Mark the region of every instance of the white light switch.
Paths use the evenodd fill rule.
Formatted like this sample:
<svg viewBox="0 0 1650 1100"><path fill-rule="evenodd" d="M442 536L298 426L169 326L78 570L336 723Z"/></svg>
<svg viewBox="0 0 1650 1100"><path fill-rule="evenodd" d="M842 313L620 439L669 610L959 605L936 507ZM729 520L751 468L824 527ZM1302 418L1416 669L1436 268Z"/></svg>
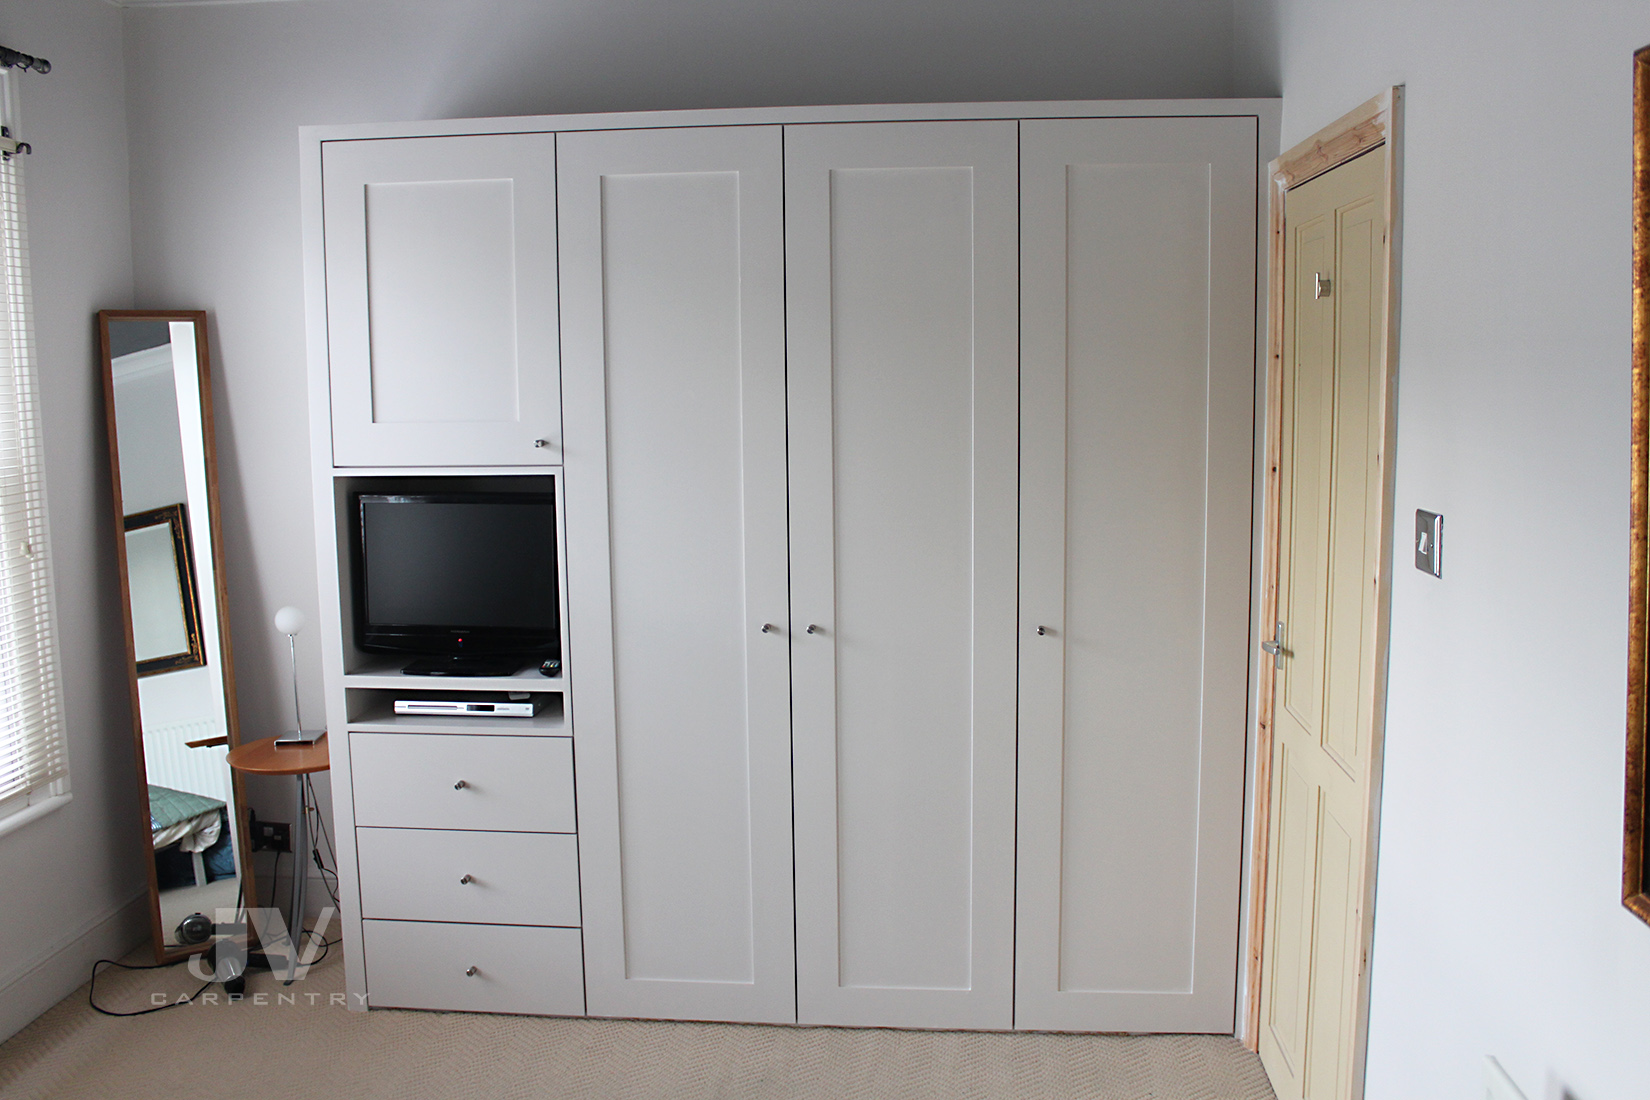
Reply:
<svg viewBox="0 0 1650 1100"><path fill-rule="evenodd" d="M1442 572L1441 553L1442 515L1418 509L1416 513L1415 530L1415 567L1441 579Z"/></svg>

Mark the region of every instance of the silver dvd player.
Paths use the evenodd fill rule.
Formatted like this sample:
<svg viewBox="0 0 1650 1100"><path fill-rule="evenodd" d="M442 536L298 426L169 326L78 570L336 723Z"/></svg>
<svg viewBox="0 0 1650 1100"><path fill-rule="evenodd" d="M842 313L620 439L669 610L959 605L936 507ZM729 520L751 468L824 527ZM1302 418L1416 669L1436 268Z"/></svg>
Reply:
<svg viewBox="0 0 1650 1100"><path fill-rule="evenodd" d="M394 712L399 715L466 716L532 718L540 705L536 699L529 698L524 700L487 701L430 699L397 699L394 703Z"/></svg>

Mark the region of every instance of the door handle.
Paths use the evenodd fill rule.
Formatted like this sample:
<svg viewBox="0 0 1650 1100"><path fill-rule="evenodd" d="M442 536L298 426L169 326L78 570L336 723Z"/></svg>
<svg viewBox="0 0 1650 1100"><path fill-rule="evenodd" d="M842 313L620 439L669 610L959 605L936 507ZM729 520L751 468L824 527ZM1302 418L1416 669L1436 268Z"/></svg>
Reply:
<svg viewBox="0 0 1650 1100"><path fill-rule="evenodd" d="M1283 646L1285 625L1281 621L1276 623L1274 636L1272 640L1261 642L1261 648L1273 657L1275 669L1281 669L1283 665L1283 657L1291 653Z"/></svg>

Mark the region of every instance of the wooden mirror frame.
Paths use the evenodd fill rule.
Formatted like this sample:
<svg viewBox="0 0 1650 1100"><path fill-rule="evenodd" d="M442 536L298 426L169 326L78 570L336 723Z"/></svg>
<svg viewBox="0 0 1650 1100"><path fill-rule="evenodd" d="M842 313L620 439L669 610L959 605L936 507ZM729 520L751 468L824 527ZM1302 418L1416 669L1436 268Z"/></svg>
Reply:
<svg viewBox="0 0 1650 1100"><path fill-rule="evenodd" d="M1650 573L1647 569L1647 496L1650 474L1650 49L1649 45L1634 54L1633 157L1633 253L1632 398L1629 665L1625 816L1623 862L1623 905L1650 924L1650 852L1645 845L1650 826L1650 769L1647 765L1646 706L1650 701L1648 657L1650 646Z"/></svg>
<svg viewBox="0 0 1650 1100"><path fill-rule="evenodd" d="M135 660L136 676L141 677L203 666L205 661L197 586L193 563L193 547L189 532L187 504L181 502L144 512L123 516L123 531L129 536L132 531L162 526L167 528L171 545L185 639L183 650L176 653Z"/></svg>
<svg viewBox="0 0 1650 1100"><path fill-rule="evenodd" d="M138 685L139 675L132 621L126 554L126 527L119 456L110 321L191 322L195 331L196 363L208 509L205 519L211 538L211 552L228 749L241 745L238 723L218 487L213 404L205 311L102 310L98 316L113 512L113 531L122 602L122 622L126 649L135 759L140 790L140 829L146 839L151 833L143 732ZM230 774L231 814L243 907L257 906L249 822L240 773L224 763ZM207 951L216 941L215 937L197 945L167 947L160 906L156 865L151 853L145 862L150 891L150 915L156 963L174 962Z"/></svg>

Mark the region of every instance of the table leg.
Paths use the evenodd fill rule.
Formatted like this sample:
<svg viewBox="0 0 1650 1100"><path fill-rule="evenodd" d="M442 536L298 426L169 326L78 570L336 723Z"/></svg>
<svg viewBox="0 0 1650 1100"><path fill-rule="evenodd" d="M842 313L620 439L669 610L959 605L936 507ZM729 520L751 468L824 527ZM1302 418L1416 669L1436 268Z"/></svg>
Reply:
<svg viewBox="0 0 1650 1100"><path fill-rule="evenodd" d="M289 924L291 949L288 962L285 984L290 984L296 977L303 940L307 870L310 863L310 845L308 827L308 803L305 776L300 774L293 776L297 785L296 798L296 819L293 830L293 878L291 894L291 915Z"/></svg>

